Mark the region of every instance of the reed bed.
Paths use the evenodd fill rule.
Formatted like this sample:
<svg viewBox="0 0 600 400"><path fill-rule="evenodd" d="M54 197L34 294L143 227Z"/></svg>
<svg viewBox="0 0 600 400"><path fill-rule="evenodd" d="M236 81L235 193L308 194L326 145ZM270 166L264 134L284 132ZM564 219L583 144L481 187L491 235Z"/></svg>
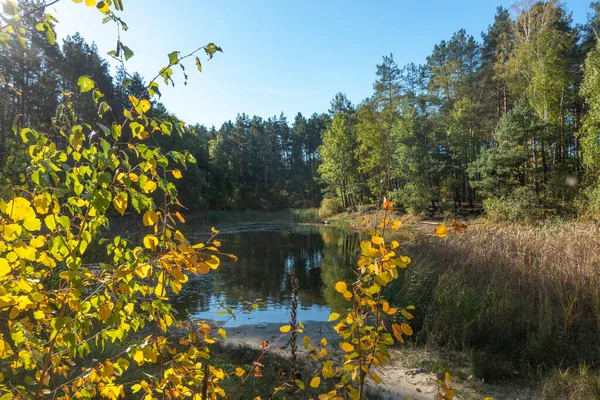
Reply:
<svg viewBox="0 0 600 400"><path fill-rule="evenodd" d="M418 310L414 323L418 331L418 339L426 344L471 351L477 374L488 379L504 378L524 373L543 373L555 368L567 368L584 364L592 368L600 367L600 229L595 224L574 223L550 223L534 225L473 226L464 233L441 240L427 240L411 245L407 250L413 261L400 280L388 290L398 305L414 304Z"/></svg>

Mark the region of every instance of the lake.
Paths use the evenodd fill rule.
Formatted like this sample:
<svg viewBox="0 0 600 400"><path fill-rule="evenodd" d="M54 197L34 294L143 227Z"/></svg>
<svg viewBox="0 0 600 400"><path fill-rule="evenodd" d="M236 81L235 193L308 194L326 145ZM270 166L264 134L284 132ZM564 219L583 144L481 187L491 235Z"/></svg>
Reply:
<svg viewBox="0 0 600 400"><path fill-rule="evenodd" d="M296 225L281 223L266 224L262 223L249 223L220 228L219 240L222 244L221 251L238 256L237 262L221 256L221 265L217 270L205 275L191 278L178 295L171 297L171 302L179 312L194 319L226 320L230 316L217 313L225 305L238 312L244 309L248 302L262 301L264 305L249 313L241 313L226 326L235 326L245 324L282 323L289 322L289 312L291 305L291 270L295 271L299 284L299 303L298 319L304 321L326 321L332 311L341 311L348 305L333 288L335 282L342 280L351 281L360 241L360 234L325 226ZM207 240L209 228L187 235L190 240L197 241Z"/></svg>

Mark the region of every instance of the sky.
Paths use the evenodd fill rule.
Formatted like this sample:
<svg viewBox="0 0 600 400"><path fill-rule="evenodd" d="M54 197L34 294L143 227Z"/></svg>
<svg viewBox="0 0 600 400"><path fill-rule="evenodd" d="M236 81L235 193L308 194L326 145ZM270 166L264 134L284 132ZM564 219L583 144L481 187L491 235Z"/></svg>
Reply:
<svg viewBox="0 0 600 400"><path fill-rule="evenodd" d="M512 0L268 0L124 0L124 10L120 15L130 28L121 35L122 42L136 53L126 65L128 72L138 72L147 79L152 78L168 61L167 54L176 50L185 54L212 41L224 50L209 61L202 53L203 73L197 74L192 58L187 65L189 80L185 87L179 70L175 88L161 88L163 104L186 123L220 127L223 122L234 119L239 112L268 118L283 113L291 121L299 111L306 116L327 111L330 101L337 92L344 92L354 104L371 95L377 65L383 56L392 53L397 64L424 63L436 43L450 39L453 33L463 28L478 40L492 22L497 6L510 7ZM102 56L115 48L117 33L114 24L102 24L102 15L95 9L67 0L61 0L49 10L59 19L57 30L59 38L79 32L89 42L95 42ZM589 9L589 0L568 0L563 2L567 10L573 13L574 23L584 23Z"/></svg>

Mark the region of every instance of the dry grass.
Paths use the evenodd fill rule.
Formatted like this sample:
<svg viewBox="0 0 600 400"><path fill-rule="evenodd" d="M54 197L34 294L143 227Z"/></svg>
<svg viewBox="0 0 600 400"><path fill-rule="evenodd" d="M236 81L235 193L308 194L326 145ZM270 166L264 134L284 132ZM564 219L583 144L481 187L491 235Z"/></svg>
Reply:
<svg viewBox="0 0 600 400"><path fill-rule="evenodd" d="M472 227L463 234L442 240L430 240L413 245L407 250L413 262L397 285L390 289L398 304L415 304L419 311L415 323L419 331L418 337L427 343L459 349L475 349L481 356L474 360L477 374L488 379L498 379L510 377L524 371L542 370L584 364L600 367L600 229L593 224L571 223L560 224L549 223L533 226L504 225Z"/></svg>

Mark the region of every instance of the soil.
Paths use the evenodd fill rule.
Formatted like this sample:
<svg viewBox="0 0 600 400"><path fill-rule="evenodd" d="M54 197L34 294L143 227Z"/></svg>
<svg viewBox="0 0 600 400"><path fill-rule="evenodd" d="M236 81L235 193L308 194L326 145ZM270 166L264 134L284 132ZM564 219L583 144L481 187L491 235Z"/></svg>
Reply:
<svg viewBox="0 0 600 400"><path fill-rule="evenodd" d="M514 381L491 385L472 377L469 365L463 354L444 355L413 347L395 347L389 350L392 362L381 369L382 385L371 387L370 392L376 394L376 398L383 400L397 400L401 399L428 400L435 399L438 392L438 374L442 375L449 369L452 376L451 386L455 391L458 399L482 399L488 397L495 399L517 399L521 400L538 398L538 389L529 384ZM260 324L258 325L243 325L227 329L226 345L242 345L257 348L266 340L275 344L284 357L289 351L289 335L280 334L281 324ZM308 335L313 342L325 337L334 349L339 337L329 322L305 322L305 326L299 338L300 344L304 335ZM307 352L301 344L299 345L300 354Z"/></svg>

